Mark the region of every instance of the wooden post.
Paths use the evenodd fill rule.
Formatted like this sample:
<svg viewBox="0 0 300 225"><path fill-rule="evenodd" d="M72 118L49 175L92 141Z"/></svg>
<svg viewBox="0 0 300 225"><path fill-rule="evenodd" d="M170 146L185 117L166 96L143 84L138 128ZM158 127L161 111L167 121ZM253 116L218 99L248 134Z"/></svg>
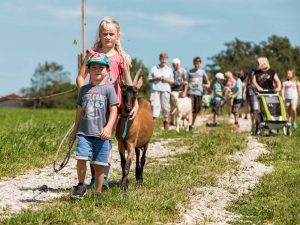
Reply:
<svg viewBox="0 0 300 225"><path fill-rule="evenodd" d="M84 0L82 0L82 53L81 57L82 61L83 62L85 55L85 26L84 11Z"/></svg>

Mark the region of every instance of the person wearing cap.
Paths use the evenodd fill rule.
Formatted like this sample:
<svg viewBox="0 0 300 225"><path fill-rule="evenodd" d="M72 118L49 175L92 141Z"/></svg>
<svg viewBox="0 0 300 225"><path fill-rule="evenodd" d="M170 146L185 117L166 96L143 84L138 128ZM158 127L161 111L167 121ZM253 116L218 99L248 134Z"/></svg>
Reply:
<svg viewBox="0 0 300 225"><path fill-rule="evenodd" d="M74 128L69 140L73 142L75 141L77 135L78 141L76 151L78 185L74 187L74 191L71 197L77 199L82 199L86 192L85 178L86 174L86 162L89 161L94 165L96 182L95 196L100 196L104 177L104 166L108 166L108 159L111 146L111 137L113 125L117 118L117 106L119 102L114 88L105 84L105 80L109 75L109 68L110 64L108 58L105 54L95 52L88 56L86 65L93 82L81 87L77 101L77 109Z"/></svg>
<svg viewBox="0 0 300 225"><path fill-rule="evenodd" d="M221 84L223 83L224 79L224 74L220 72L218 72L215 77L216 79L216 81L213 86L213 93L212 110L212 123L209 125L216 126L217 124L217 116L220 115L220 111L221 103L224 98L223 94L222 93L222 88Z"/></svg>
<svg viewBox="0 0 300 225"><path fill-rule="evenodd" d="M172 91L178 92L178 96L181 97L186 97L183 95L187 90L188 86L187 75L187 71L182 67L181 66L181 62L179 58L175 58L172 60L173 72L174 78L174 82L171 86L171 91L174 92ZM175 115L171 114L171 125L175 125L174 120L174 116ZM171 109L171 113L173 110L173 109ZM172 108L172 104L171 103L171 108Z"/></svg>
<svg viewBox="0 0 300 225"><path fill-rule="evenodd" d="M188 71L188 89L187 93L189 97L190 97L192 101L193 111L193 116L192 127L194 127L194 124L198 113L200 112L202 103L202 97L204 88L208 89L210 86L210 82L206 73L201 67L202 59L198 56L193 59L194 68ZM185 91L184 96L187 95Z"/></svg>
<svg viewBox="0 0 300 225"><path fill-rule="evenodd" d="M163 113L163 126L166 131L169 127L168 119L170 112L170 98L171 86L174 82L173 73L172 69L167 66L168 55L164 52L159 55L160 64L156 66L152 67L148 77L149 81L151 84L151 92L150 99L153 116L154 120L159 117L161 109Z"/></svg>

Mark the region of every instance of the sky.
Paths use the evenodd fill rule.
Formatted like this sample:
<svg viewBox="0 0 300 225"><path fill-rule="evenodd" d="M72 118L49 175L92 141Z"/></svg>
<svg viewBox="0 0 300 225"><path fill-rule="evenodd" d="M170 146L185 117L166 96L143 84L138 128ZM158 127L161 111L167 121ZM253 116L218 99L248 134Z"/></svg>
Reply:
<svg viewBox="0 0 300 225"><path fill-rule="evenodd" d="M299 27L300 15L300 0L294 0L192 0L154 0L150 1L134 0L85 0L86 37L85 48L92 48L100 21L105 17L111 17L117 19L121 25L122 41L123 47L128 54L143 61L144 65L149 68L159 63L158 56L160 52L165 51L169 56L169 67L173 58L177 57L181 59L182 67L191 68L193 57L198 56L202 57L203 67L211 62L208 58L225 49L224 43L238 38L244 41L250 41L257 43L264 41L273 34L280 36L288 37L293 46L300 46L300 31ZM70 72L70 79L74 84L77 74L77 56L81 51L81 0L0 0L0 96L19 92L21 88L30 87L30 79L39 63L50 62L55 62L64 66L65 71ZM78 44L74 45L73 40L77 40Z"/></svg>

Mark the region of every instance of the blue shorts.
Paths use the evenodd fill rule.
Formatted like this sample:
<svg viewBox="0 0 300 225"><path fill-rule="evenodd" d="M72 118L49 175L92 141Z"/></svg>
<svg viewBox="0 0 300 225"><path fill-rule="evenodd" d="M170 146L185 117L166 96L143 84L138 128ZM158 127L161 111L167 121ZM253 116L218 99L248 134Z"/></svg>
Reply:
<svg viewBox="0 0 300 225"><path fill-rule="evenodd" d="M76 151L76 160L84 160L91 161L91 164L101 165L106 166L108 165L108 161L109 153L111 149L111 140L101 140L100 137L95 137L80 135L78 135L78 141Z"/></svg>

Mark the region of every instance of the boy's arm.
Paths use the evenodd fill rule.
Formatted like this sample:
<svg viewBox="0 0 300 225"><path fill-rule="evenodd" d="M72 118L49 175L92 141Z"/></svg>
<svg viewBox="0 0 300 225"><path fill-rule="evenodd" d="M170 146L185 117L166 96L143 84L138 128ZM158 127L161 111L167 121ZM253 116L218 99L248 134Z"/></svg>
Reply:
<svg viewBox="0 0 300 225"><path fill-rule="evenodd" d="M111 137L112 129L115 122L117 118L117 106L115 105L111 105L109 111L110 111L109 116L109 117L108 121L106 125L102 130L100 136L100 138L103 140L109 140Z"/></svg>
<svg viewBox="0 0 300 225"><path fill-rule="evenodd" d="M207 76L204 76L204 81L205 79L206 84L203 85L204 87L209 88L211 84Z"/></svg>
<svg viewBox="0 0 300 225"><path fill-rule="evenodd" d="M241 91L241 87L238 87L237 93L236 91L232 96L232 98L236 98L239 94Z"/></svg>

